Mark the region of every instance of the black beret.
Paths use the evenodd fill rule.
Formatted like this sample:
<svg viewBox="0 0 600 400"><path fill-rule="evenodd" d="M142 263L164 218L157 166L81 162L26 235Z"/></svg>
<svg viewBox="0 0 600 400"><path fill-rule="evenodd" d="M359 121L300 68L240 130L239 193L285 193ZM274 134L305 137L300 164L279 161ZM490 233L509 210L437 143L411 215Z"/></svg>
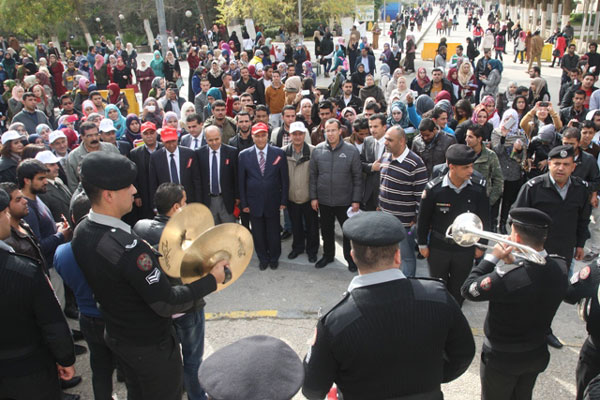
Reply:
<svg viewBox="0 0 600 400"><path fill-rule="evenodd" d="M0 189L0 211L2 211L8 207L10 201L10 197L6 191L2 189Z"/></svg>
<svg viewBox="0 0 600 400"><path fill-rule="evenodd" d="M520 225L536 227L541 228L547 228L553 223L552 219L549 215L544 212L534 208L524 207L513 208L509 213L509 224L516 223Z"/></svg>
<svg viewBox="0 0 600 400"><path fill-rule="evenodd" d="M304 379L304 370L302 362L294 350L281 340L270 336L259 335L244 338L220 349L203 361L199 369L198 376L200 384L211 398L222 400L235 400L239 399L252 400L289 400L299 391Z"/></svg>
<svg viewBox="0 0 600 400"><path fill-rule="evenodd" d="M368 212L362 212L346 220L343 226L343 234L349 239L361 245L368 246L385 246L397 244L405 238L406 232L402 223L398 218L388 213L380 211L372 211Z"/></svg>
<svg viewBox="0 0 600 400"><path fill-rule="evenodd" d="M574 157L574 155L575 155L573 146L569 145L561 145L553 148L549 151L548 155L548 159L558 158L563 159L570 157Z"/></svg>
<svg viewBox="0 0 600 400"><path fill-rule="evenodd" d="M119 154L102 151L96 151L87 155L82 161L80 175L82 183L85 182L105 190L119 190L128 187L135 182L137 171L137 165L125 157Z"/></svg>
<svg viewBox="0 0 600 400"><path fill-rule="evenodd" d="M446 159L448 164L459 165L467 165L473 163L477 159L477 155L473 149L468 146L464 144L454 144L449 146L445 153Z"/></svg>

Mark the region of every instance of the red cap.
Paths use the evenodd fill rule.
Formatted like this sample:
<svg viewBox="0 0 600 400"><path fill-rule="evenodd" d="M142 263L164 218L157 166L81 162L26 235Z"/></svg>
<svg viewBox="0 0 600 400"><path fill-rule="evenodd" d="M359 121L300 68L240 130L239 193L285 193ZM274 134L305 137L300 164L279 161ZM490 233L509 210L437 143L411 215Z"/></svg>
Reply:
<svg viewBox="0 0 600 400"><path fill-rule="evenodd" d="M165 127L167 128L162 128L160 134L161 136L161 140L164 142L175 140L179 139L178 138L177 132L175 128L169 127Z"/></svg>
<svg viewBox="0 0 600 400"><path fill-rule="evenodd" d="M144 122L141 126L141 133L145 132L147 130L152 130L156 131L156 127L154 123L150 122Z"/></svg>
<svg viewBox="0 0 600 400"><path fill-rule="evenodd" d="M253 136L259 132L267 132L268 134L268 126L264 123L260 122L253 125L251 132Z"/></svg>
<svg viewBox="0 0 600 400"><path fill-rule="evenodd" d="M72 123L78 120L80 118L76 115L71 115L66 118L66 121Z"/></svg>

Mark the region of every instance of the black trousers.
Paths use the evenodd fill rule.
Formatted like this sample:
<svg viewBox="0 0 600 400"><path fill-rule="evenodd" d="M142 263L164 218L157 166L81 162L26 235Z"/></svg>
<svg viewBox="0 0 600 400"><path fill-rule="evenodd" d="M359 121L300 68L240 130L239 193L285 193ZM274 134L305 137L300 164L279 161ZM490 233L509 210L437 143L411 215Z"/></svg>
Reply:
<svg viewBox="0 0 600 400"><path fill-rule="evenodd" d="M576 369L577 395L576 400L582 400L584 396L584 392L590 381L600 373L600 353L596 347L588 336L580 351L579 358Z"/></svg>
<svg viewBox="0 0 600 400"><path fill-rule="evenodd" d="M250 217L249 213L241 212L240 211L240 216L241 224L245 227L250 230Z"/></svg>
<svg viewBox="0 0 600 400"><path fill-rule="evenodd" d="M40 370L28 375L19 377L0 377L0 399L23 400L62 400L62 392L55 363L48 359L47 364Z"/></svg>
<svg viewBox="0 0 600 400"><path fill-rule="evenodd" d="M474 248L451 250L442 250L436 247L430 246L429 251L428 263L430 276L436 278L443 279L449 292L461 306L464 300L461 294L461 287L468 276L473 266L474 254Z"/></svg>
<svg viewBox="0 0 600 400"><path fill-rule="evenodd" d="M500 212L500 223L506 224L508 217L509 212L512 205L516 199L523 182L521 179L514 181L504 181L503 194L501 198L502 202Z"/></svg>
<svg viewBox="0 0 600 400"><path fill-rule="evenodd" d="M336 219L341 227L348 218L347 209L351 206L328 206L319 204L321 233L323 240L323 257L334 259L335 255L335 221ZM344 236L343 239L343 251L345 260L349 262L352 261L350 253L351 248L349 239Z"/></svg>
<svg viewBox="0 0 600 400"><path fill-rule="evenodd" d="M128 400L181 400L183 392L183 367L179 344L175 332L174 332L158 344L145 346L134 346L106 336L106 343L117 357L125 375L128 396Z"/></svg>
<svg viewBox="0 0 600 400"><path fill-rule="evenodd" d="M260 262L264 263L277 262L281 254L280 225L280 221L279 212L276 215L268 217L263 216L259 217L250 216L252 228L251 232L253 237L255 249Z"/></svg>
<svg viewBox="0 0 600 400"><path fill-rule="evenodd" d="M306 251L309 256L316 256L319 248L319 238L318 215L312 208L310 201L300 204L288 201L288 210L291 221L293 238L292 247L293 250L300 253Z"/></svg>
<svg viewBox="0 0 600 400"><path fill-rule="evenodd" d="M90 354L90 365L92 372L92 382L94 398L99 400L106 399L111 399L113 391L112 376L116 365L116 361L112 352L106 343L104 338L105 330L105 324L103 319L86 316L80 313L80 328L88 346Z"/></svg>
<svg viewBox="0 0 600 400"><path fill-rule="evenodd" d="M504 363L496 365L492 356L484 350L481 355L480 372L480 377L482 389L481 396L481 400L531 400L533 390L537 377L546 367L549 361L549 353L544 357L539 357L528 361L519 365L507 365Z"/></svg>

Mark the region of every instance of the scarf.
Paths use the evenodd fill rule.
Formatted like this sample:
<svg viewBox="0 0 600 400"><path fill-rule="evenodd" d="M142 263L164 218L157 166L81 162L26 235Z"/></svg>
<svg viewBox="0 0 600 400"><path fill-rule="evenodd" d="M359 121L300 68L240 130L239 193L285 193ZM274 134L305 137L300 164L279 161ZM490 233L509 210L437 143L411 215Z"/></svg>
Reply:
<svg viewBox="0 0 600 400"><path fill-rule="evenodd" d="M105 118L109 118L109 111L114 110L117 112L118 116L117 120L112 120L116 131L116 139L119 140L122 138L125 133L126 127L126 121L125 119L115 104L110 104L105 107Z"/></svg>
<svg viewBox="0 0 600 400"><path fill-rule="evenodd" d="M448 73L447 75L447 79L454 84L460 86L460 82L458 80L458 72L457 68L451 68ZM452 78L452 77L454 73L457 73L457 78Z"/></svg>
<svg viewBox="0 0 600 400"><path fill-rule="evenodd" d="M126 66L124 62L122 57L120 57L117 59L121 61L122 65L119 65L118 60L115 66L116 69L120 71L122 71L124 70Z"/></svg>
<svg viewBox="0 0 600 400"><path fill-rule="evenodd" d="M139 117L135 114L129 114L126 118L126 123L125 121L126 129L125 136L126 140L130 142L133 146L134 141L143 139L142 138L141 133L141 123ZM130 128L131 123L135 121L137 121L138 125L138 130L137 132L133 132Z"/></svg>
<svg viewBox="0 0 600 400"><path fill-rule="evenodd" d="M488 121L489 119L489 114L488 114L486 109L485 104L481 103L480 104L476 106L474 110L472 115L471 120L474 124L478 125L478 121L477 120L478 114L482 111L486 112L487 117L488 115Z"/></svg>
<svg viewBox="0 0 600 400"><path fill-rule="evenodd" d="M490 105L490 104L495 106L495 101L492 95L486 95L482 100L480 104L485 106ZM488 113L488 122L497 112L495 108L494 111L492 113Z"/></svg>
<svg viewBox="0 0 600 400"><path fill-rule="evenodd" d="M12 95L12 99L16 100L17 101L22 102L23 93L20 93L21 86L14 86L12 89L11 93Z"/></svg>
<svg viewBox="0 0 600 400"><path fill-rule="evenodd" d="M388 126L399 125L404 129L410 127L410 122L408 113L406 105L402 101L397 101L392 104L391 108L390 115L386 121ZM395 120L393 116L393 111L400 111L402 114L400 120Z"/></svg>
<svg viewBox="0 0 600 400"><path fill-rule="evenodd" d="M181 130L179 124L179 118L178 118L176 113L172 111L169 111L164 114L163 122L162 120L162 126L165 127L169 126L168 123L169 120L175 118L177 121L177 127L176 129L178 133L182 131Z"/></svg>
<svg viewBox="0 0 600 400"><path fill-rule="evenodd" d="M424 78L420 78L420 73L423 72L421 71L426 72L426 69L424 67L420 67L417 72L417 78L416 76L417 84L418 84L420 88L424 88L430 81L429 77L426 74Z"/></svg>
<svg viewBox="0 0 600 400"><path fill-rule="evenodd" d="M81 109L85 116L88 118L90 113L86 113L86 109L91 107L93 109L92 113L97 113L97 108L91 100L84 100L82 104Z"/></svg>
<svg viewBox="0 0 600 400"><path fill-rule="evenodd" d="M120 89L117 83L111 83L107 86L107 90L108 90L112 91L112 95L111 93L109 97L109 102L112 104L116 104L117 101L120 93Z"/></svg>
<svg viewBox="0 0 600 400"><path fill-rule="evenodd" d="M458 71L458 75L457 80L461 87L463 87L463 88L468 86L473 76L473 72L471 64L468 62L464 62L466 63L463 63ZM463 65L467 65L467 71L464 71Z"/></svg>
<svg viewBox="0 0 600 400"><path fill-rule="evenodd" d="M87 90L86 84L90 85L89 84L89 79L83 77L81 78L80 78L78 83L79 87L79 88L83 93L87 93L88 89Z"/></svg>
<svg viewBox="0 0 600 400"><path fill-rule="evenodd" d="M534 87L534 99L538 99L540 96L544 88L546 83L544 79L542 78L536 78L531 81L531 83Z"/></svg>
<svg viewBox="0 0 600 400"><path fill-rule="evenodd" d="M446 100L451 101L451 95L448 91L444 90L441 90L436 96L434 102L436 104L442 100Z"/></svg>

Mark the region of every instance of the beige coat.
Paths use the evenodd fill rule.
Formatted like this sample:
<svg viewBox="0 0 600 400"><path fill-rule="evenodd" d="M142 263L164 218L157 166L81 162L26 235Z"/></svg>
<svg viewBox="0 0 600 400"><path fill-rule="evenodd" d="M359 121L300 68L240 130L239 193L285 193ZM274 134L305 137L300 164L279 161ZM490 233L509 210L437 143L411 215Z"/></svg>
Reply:
<svg viewBox="0 0 600 400"><path fill-rule="evenodd" d="M309 189L310 169L310 158L315 147L304 142L303 153L301 158L296 161L293 156L294 151L293 144L290 143L282 149L286 155L288 164L289 184L289 192L288 201L298 204L302 204L310 201Z"/></svg>

